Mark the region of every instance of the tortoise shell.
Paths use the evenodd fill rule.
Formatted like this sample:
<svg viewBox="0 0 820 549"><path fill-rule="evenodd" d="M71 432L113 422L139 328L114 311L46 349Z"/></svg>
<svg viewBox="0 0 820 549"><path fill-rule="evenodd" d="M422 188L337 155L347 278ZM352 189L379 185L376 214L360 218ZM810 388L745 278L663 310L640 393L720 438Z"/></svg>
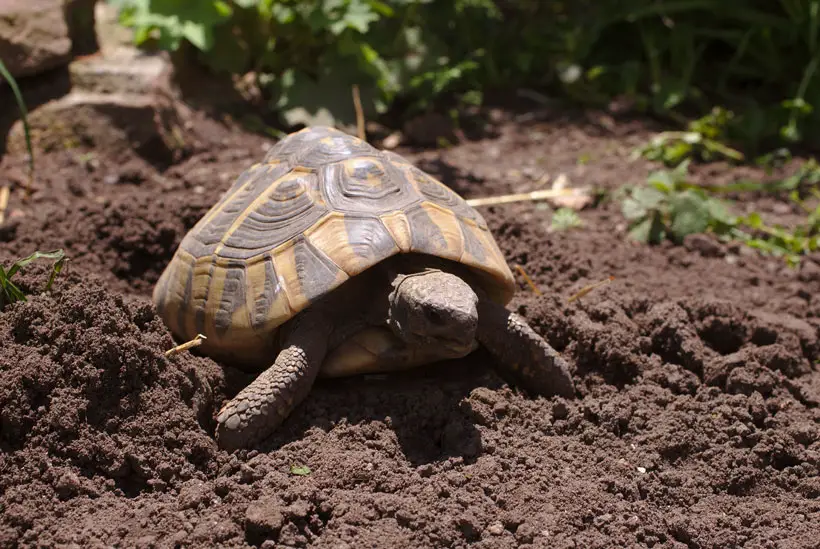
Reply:
<svg viewBox="0 0 820 549"><path fill-rule="evenodd" d="M470 266L492 299L506 305L515 289L513 276L482 216L451 189L412 165L398 154L379 150L351 135L326 127L310 127L287 136L270 149L262 161L245 170L222 197L186 235L155 286L153 298L159 314L176 338L186 342L201 333L207 337L200 350L251 360L270 348L278 327L315 301L353 277L398 253L422 253Z"/></svg>

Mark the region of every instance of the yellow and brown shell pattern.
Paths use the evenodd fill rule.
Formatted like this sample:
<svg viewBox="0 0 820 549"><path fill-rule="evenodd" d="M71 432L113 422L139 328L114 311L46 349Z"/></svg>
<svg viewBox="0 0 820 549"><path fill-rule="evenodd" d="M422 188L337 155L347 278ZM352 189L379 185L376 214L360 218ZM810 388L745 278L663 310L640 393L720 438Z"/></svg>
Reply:
<svg viewBox="0 0 820 549"><path fill-rule="evenodd" d="M398 253L418 252L452 260L474 268L493 284L494 298L506 304L514 290L514 279L482 216L454 192L395 153L378 150L361 140L330 127L311 127L289 135L269 150L263 161L248 168L185 237L154 289L154 301L159 313L175 337L185 342L200 333L208 337L201 350L253 361L268 350L277 327L348 279Z"/></svg>

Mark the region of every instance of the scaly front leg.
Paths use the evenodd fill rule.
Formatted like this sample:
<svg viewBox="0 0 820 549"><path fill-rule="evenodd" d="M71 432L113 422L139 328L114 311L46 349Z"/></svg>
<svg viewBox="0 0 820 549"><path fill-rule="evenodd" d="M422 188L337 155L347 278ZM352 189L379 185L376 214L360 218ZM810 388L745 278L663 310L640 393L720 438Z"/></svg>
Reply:
<svg viewBox="0 0 820 549"><path fill-rule="evenodd" d="M308 309L293 319L294 324L284 342L284 346L273 365L261 374L222 408L217 418L216 439L221 448L230 451L257 444L272 434L309 393L319 372L327 351L328 338L332 330L332 325L328 318L319 311Z"/></svg>
<svg viewBox="0 0 820 549"><path fill-rule="evenodd" d="M485 298L479 301L477 339L496 357L499 373L528 392L547 396L558 395L569 398L574 396L575 389L569 367L565 359L531 328L521 316L511 312L502 306Z"/></svg>

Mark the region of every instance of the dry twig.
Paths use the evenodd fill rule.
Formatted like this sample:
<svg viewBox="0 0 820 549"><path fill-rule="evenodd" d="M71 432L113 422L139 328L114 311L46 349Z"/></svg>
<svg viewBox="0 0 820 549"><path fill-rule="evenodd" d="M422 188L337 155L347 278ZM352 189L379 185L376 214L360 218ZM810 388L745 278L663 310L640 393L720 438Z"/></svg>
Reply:
<svg viewBox="0 0 820 549"><path fill-rule="evenodd" d="M362 107L359 89L358 85L353 85L352 90L355 113L356 113L357 131L359 139L366 140L365 123L364 113Z"/></svg>
<svg viewBox="0 0 820 549"><path fill-rule="evenodd" d="M520 265L516 264L515 267L524 279L531 289L536 295L542 295L542 293Z"/></svg>
<svg viewBox="0 0 820 549"><path fill-rule="evenodd" d="M615 277L611 275L605 279L595 283L589 285L583 288L579 291L570 297L567 302L570 303L581 298L588 294L592 291L600 287L613 281Z"/></svg>
<svg viewBox="0 0 820 549"><path fill-rule="evenodd" d="M0 224L4 223L5 217L5 213L7 209L8 205L9 198L10 192L10 188L7 184L0 189Z"/></svg>
<svg viewBox="0 0 820 549"><path fill-rule="evenodd" d="M165 352L165 356L168 357L185 351L195 347L201 345L203 340L208 339L202 334L198 334L194 339L182 344L175 347Z"/></svg>
<svg viewBox="0 0 820 549"><path fill-rule="evenodd" d="M546 189L529 192L503 195L492 197L477 198L466 200L470 206L488 206L516 202L545 200L564 197L583 196L586 192L581 189L568 189Z"/></svg>

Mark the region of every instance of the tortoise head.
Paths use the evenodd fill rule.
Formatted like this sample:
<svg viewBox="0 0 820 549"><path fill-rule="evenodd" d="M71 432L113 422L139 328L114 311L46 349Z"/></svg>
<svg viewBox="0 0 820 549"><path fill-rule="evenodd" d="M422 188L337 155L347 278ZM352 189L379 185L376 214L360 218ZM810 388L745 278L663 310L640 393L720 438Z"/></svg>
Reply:
<svg viewBox="0 0 820 549"><path fill-rule="evenodd" d="M477 347L475 336L478 323L478 297L470 285L456 275L433 269L429 269L421 272L397 276L392 283L393 288L389 296L389 310L387 323L391 330L409 346L414 347L430 346L441 350L443 358L457 358L469 353Z"/></svg>

